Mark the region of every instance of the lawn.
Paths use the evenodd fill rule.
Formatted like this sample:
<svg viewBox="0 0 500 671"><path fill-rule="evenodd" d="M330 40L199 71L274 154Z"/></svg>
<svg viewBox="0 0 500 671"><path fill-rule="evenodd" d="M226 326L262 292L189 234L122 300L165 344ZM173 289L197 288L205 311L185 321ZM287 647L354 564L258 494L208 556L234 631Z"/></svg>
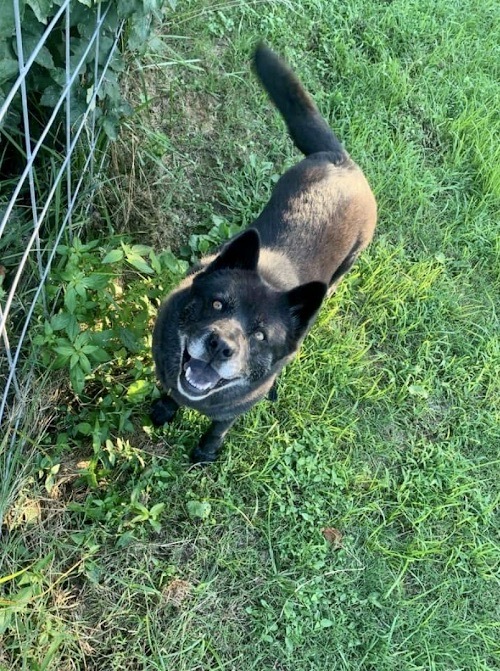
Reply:
<svg viewBox="0 0 500 671"><path fill-rule="evenodd" d="M61 248L48 292L63 288L59 312L33 338L42 370L51 360L56 369L34 395L28 449L2 461L1 502L5 515L0 562L0 670L5 671L157 671L492 671L500 668L499 505L500 390L499 297L500 127L500 9L497 2L333 0L242 2L181 1L140 60L130 62L122 86L137 109L110 150L109 174L98 195L95 216L82 238ZM262 37L292 64L370 182L378 200L380 220L373 243L322 310L299 355L280 378L277 403L262 402L235 424L218 463L206 469L190 468L188 455L208 420L186 410L167 428L153 431L146 413L156 394L149 333L159 301L192 260L259 214L279 174L300 158L248 66L252 47Z"/></svg>

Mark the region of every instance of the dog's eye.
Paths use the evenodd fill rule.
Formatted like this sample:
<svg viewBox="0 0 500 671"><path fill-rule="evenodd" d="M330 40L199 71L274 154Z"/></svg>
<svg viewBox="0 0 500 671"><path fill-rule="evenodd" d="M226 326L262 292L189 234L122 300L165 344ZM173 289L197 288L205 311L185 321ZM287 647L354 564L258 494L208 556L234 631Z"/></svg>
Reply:
<svg viewBox="0 0 500 671"><path fill-rule="evenodd" d="M262 330L258 330L256 331L255 331L253 335L254 335L255 339L259 341L263 341L265 339L265 335L263 331Z"/></svg>
<svg viewBox="0 0 500 671"><path fill-rule="evenodd" d="M223 305L222 301L218 300L214 300L212 303L212 307L216 310L218 311L222 310L223 306Z"/></svg>

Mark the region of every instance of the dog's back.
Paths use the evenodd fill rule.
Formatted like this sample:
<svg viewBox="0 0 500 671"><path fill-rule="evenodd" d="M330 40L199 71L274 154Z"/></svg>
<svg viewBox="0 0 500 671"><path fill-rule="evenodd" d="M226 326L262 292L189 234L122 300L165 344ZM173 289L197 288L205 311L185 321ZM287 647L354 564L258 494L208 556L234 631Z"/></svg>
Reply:
<svg viewBox="0 0 500 671"><path fill-rule="evenodd" d="M359 167L353 161L325 120L295 74L274 52L261 43L255 51L253 64L260 81L283 117L293 141L306 158L286 172L276 186L271 199L253 226L259 231L263 247L260 268L264 274L274 273L274 279L286 286L286 279L274 262L277 252L292 263L295 269L295 279L300 283L318 279L333 288L372 239L376 221L376 203L367 181ZM274 250L270 257L266 257L266 249Z"/></svg>

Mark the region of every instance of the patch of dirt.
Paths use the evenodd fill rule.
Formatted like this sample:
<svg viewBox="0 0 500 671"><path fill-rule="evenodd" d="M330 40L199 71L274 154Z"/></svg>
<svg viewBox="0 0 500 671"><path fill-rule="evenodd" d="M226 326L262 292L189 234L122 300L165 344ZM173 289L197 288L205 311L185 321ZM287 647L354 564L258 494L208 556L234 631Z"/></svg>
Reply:
<svg viewBox="0 0 500 671"><path fill-rule="evenodd" d="M193 586L189 581L178 579L174 579L164 588L162 597L165 604L171 604L177 608L180 608L191 595Z"/></svg>
<svg viewBox="0 0 500 671"><path fill-rule="evenodd" d="M21 528L36 524L40 521L42 512L42 507L39 500L27 496L25 497L21 495L8 510L3 521L6 530L10 532L17 528Z"/></svg>

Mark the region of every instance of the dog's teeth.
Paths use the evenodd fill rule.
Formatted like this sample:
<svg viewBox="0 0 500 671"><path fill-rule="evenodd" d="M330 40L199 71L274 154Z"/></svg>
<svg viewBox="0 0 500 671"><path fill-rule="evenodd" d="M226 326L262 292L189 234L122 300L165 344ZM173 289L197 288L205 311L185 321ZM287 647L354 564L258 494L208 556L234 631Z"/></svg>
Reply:
<svg viewBox="0 0 500 671"><path fill-rule="evenodd" d="M201 384L196 382L193 378L192 372L190 367L189 364L186 364L185 369L185 376L191 385L200 391L204 391L210 387L210 384Z"/></svg>

